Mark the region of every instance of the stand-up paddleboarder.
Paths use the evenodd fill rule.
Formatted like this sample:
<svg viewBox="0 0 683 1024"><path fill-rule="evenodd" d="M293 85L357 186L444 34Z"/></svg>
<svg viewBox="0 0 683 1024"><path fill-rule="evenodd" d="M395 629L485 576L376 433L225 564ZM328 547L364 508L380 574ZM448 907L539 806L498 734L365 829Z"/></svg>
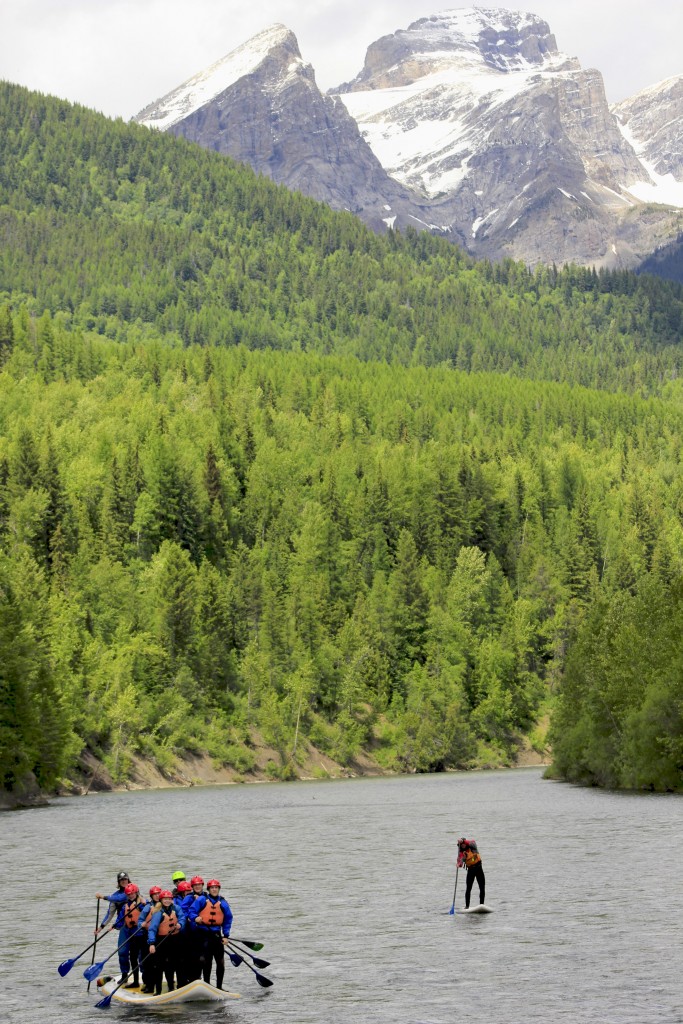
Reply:
<svg viewBox="0 0 683 1024"><path fill-rule="evenodd" d="M480 906L485 903L485 877L481 858L475 841L462 838L458 842L458 852L457 867L466 867L466 879L465 908L469 909L471 892L475 879L478 885Z"/></svg>

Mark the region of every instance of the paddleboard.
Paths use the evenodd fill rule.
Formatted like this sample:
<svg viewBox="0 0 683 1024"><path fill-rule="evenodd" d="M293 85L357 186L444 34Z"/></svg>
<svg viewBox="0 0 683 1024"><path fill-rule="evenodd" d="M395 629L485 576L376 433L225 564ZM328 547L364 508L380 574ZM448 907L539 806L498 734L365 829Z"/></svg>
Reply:
<svg viewBox="0 0 683 1024"><path fill-rule="evenodd" d="M489 913L493 912L493 908L485 904L480 904L467 908L456 909L455 914L474 914Z"/></svg>
<svg viewBox="0 0 683 1024"><path fill-rule="evenodd" d="M182 987L169 992L166 986L159 996L141 992L139 988L133 989L121 988L113 992L120 980L120 975L98 985L100 994L113 995L114 1000L132 1006L158 1007L171 1004L199 1001L223 1002L232 999L240 998L238 994L218 989L202 980L193 981Z"/></svg>

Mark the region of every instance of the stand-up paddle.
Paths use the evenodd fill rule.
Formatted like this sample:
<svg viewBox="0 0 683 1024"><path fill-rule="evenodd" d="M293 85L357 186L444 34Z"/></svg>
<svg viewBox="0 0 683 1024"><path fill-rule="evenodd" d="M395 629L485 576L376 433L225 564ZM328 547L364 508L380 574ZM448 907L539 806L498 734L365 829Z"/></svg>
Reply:
<svg viewBox="0 0 683 1024"><path fill-rule="evenodd" d="M456 871L455 882L453 897L452 905L449 911L449 915L454 915L455 911L455 903L457 888L459 867L456 867Z"/></svg>
<svg viewBox="0 0 683 1024"><path fill-rule="evenodd" d="M238 967L242 963L250 969L254 974L259 985L265 988L270 987L274 984L272 980L259 973L243 956L229 950L228 952L229 958L234 966Z"/></svg>
<svg viewBox="0 0 683 1024"><path fill-rule="evenodd" d="M97 898L96 917L95 934L97 934L99 927L100 901L100 897ZM91 962L91 967L94 963L95 953L95 946L93 946ZM91 983L89 979L88 986L88 993L90 990L90 985Z"/></svg>
<svg viewBox="0 0 683 1024"><path fill-rule="evenodd" d="M113 997L120 988L127 983L127 975L124 974L121 981L119 983L111 992L96 1003L94 1007L102 1009L110 1006ZM140 969L143 963L157 954L154 954L149 953L140 960ZM162 937L156 945L156 948L160 947L168 936L168 935Z"/></svg>
<svg viewBox="0 0 683 1024"><path fill-rule="evenodd" d="M251 940L241 939L233 939L232 936L230 942L238 942L252 950L256 952L261 951L264 947L264 943Z"/></svg>
<svg viewBox="0 0 683 1024"><path fill-rule="evenodd" d="M64 961L57 968L59 974L63 977L68 974L79 959L92 948L94 948L103 935L100 935L82 951L74 957ZM108 934L106 932L102 934Z"/></svg>
<svg viewBox="0 0 683 1024"><path fill-rule="evenodd" d="M113 957L118 954L121 949L144 929L141 925L137 930L121 943L108 957L103 960L93 964L84 970L83 975L89 983L100 975L106 963Z"/></svg>
<svg viewBox="0 0 683 1024"><path fill-rule="evenodd" d="M227 944L228 948L239 957L247 956L255 966L260 969L265 969L270 966L270 962L264 959L258 958L254 956L245 949L237 945L233 940L229 940ZM229 954L232 962L235 963L232 959L233 954Z"/></svg>

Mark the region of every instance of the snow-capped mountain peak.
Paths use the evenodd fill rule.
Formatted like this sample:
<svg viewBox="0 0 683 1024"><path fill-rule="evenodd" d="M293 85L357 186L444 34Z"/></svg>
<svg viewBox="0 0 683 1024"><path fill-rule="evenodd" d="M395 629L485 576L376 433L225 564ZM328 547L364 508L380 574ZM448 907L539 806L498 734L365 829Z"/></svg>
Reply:
<svg viewBox="0 0 683 1024"><path fill-rule="evenodd" d="M474 253L496 259L506 254L530 263L575 261L610 266L630 266L679 230L679 212L663 205L654 210L642 201L683 204L683 149L680 144L683 79L672 79L610 111L599 70L581 68L577 59L561 53L547 23L533 14L483 7L450 10L421 19L369 45L362 71L350 82L322 95L310 64L303 63L295 36L281 24L267 29L142 112L135 119L248 163L258 172L334 206L355 211L374 228L417 226L443 231Z"/></svg>
<svg viewBox="0 0 683 1024"><path fill-rule="evenodd" d="M274 50L282 48L292 52L288 70L293 74L308 67L300 56L296 36L283 24L275 24L253 37L248 42L234 50L163 97L147 107L136 116L135 120L146 126L166 130L191 115L244 77L255 72Z"/></svg>
<svg viewBox="0 0 683 1024"><path fill-rule="evenodd" d="M370 45L363 70L355 79L336 90L385 168L400 181L431 198L454 188L468 173L468 156L472 151L472 133L480 116L528 91L543 76L550 78L579 70L578 62L559 52L547 23L529 13L485 8L455 9L417 21L407 27Z"/></svg>

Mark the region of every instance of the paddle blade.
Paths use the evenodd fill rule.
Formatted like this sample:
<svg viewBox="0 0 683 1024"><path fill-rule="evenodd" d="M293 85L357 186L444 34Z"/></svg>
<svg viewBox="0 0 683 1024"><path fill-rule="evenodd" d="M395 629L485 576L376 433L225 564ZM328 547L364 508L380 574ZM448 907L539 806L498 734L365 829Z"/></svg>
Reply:
<svg viewBox="0 0 683 1024"><path fill-rule="evenodd" d="M449 915L454 915L455 911L454 904L449 911Z"/></svg>
<svg viewBox="0 0 683 1024"><path fill-rule="evenodd" d="M100 975L102 971L106 961L102 961L94 964L86 968L83 973L84 978L90 982L92 981Z"/></svg>
<svg viewBox="0 0 683 1024"><path fill-rule="evenodd" d="M95 1004L96 1008L107 1008L111 1004L112 998L112 994L106 996L100 1000Z"/></svg>
<svg viewBox="0 0 683 1024"><path fill-rule="evenodd" d="M229 953L229 958L234 967L238 967L244 962L242 957L235 953Z"/></svg>
<svg viewBox="0 0 683 1024"><path fill-rule="evenodd" d="M237 940L234 940L249 948L253 951L261 951L264 947L264 943L256 942L248 940L241 939Z"/></svg>
<svg viewBox="0 0 683 1024"><path fill-rule="evenodd" d="M270 962L256 957L252 957L252 961L256 968L264 969L270 966Z"/></svg>
<svg viewBox="0 0 683 1024"><path fill-rule="evenodd" d="M59 974L63 977L70 972L74 965L77 959L71 959L63 962L59 965L57 969Z"/></svg>
<svg viewBox="0 0 683 1024"><path fill-rule="evenodd" d="M255 976L257 981L260 986L265 988L270 987L275 983L271 980L262 975L255 972Z"/></svg>

